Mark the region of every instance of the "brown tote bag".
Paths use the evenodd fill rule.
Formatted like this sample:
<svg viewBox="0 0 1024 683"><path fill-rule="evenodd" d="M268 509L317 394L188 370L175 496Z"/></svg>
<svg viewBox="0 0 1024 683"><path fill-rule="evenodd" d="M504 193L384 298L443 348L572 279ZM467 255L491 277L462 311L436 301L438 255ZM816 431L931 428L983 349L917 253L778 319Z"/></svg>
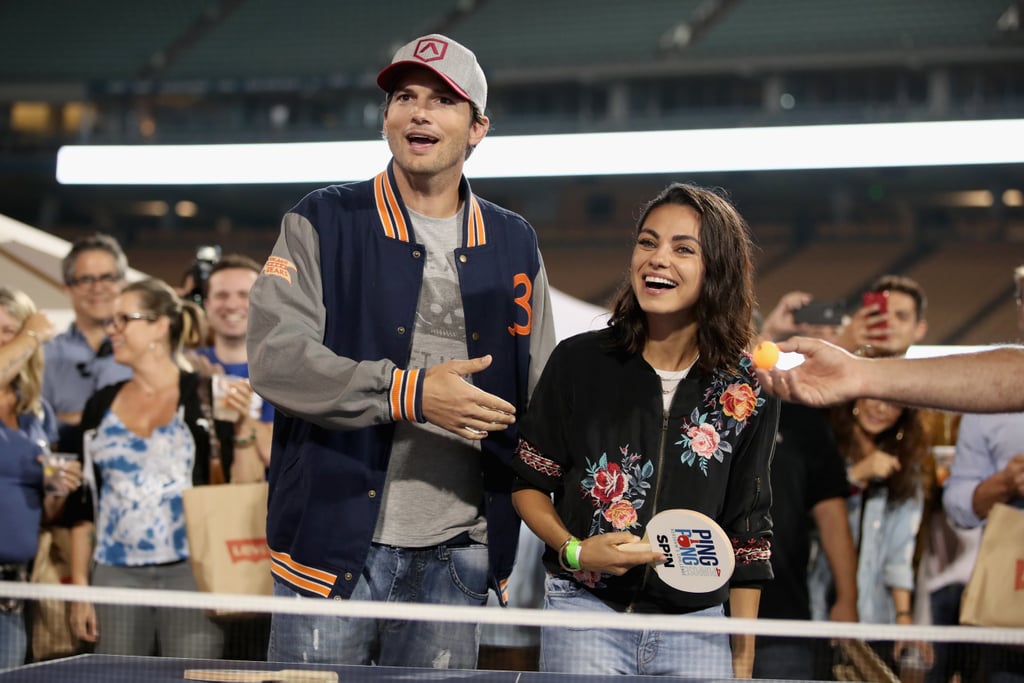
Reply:
<svg viewBox="0 0 1024 683"><path fill-rule="evenodd" d="M30 603L27 608L32 610L31 626L32 630L31 643L33 659L39 661L76 654L77 642L71 632L68 620L68 603L58 600L41 600ZM70 583L70 529L57 526L43 528L40 533L39 542L30 580L34 583L49 584Z"/></svg>
<svg viewBox="0 0 1024 683"><path fill-rule="evenodd" d="M184 491L183 500L192 569L199 589L204 592L261 595L272 595L273 587L270 566L270 554L266 539L267 482L213 485L193 487ZM242 616L232 611L210 611L213 616Z"/></svg>
<svg viewBox="0 0 1024 683"><path fill-rule="evenodd" d="M998 627L1024 627L1024 511L998 502L993 507L988 516L975 566L962 598L960 620L962 624Z"/></svg>

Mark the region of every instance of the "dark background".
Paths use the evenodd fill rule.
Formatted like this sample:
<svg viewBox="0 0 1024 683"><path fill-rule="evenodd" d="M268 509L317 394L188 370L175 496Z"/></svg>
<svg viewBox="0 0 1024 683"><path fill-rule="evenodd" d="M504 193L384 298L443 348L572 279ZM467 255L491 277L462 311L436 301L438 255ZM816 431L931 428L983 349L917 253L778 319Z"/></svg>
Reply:
<svg viewBox="0 0 1024 683"><path fill-rule="evenodd" d="M281 215L313 186L119 187L61 186L54 181L55 153L61 144L138 144L378 139L382 97L373 76L399 46L422 33L442 32L474 49L489 78L492 134L546 133L1009 118L1024 118L1024 38L1021 3L1008 0L561 0L385 0L368 4L335 0L177 0L171 3L121 0L0 1L0 213L69 239L95 229L111 232L125 244L132 265L176 283L200 244L214 244L264 260L273 242ZM900 272L919 279L931 297L929 343L991 343L1015 338L1011 269L1024 262L1024 167L1016 165L644 176L478 180L474 191L524 214L537 229L553 286L593 303L605 303L627 263L630 231L639 206L673 179L725 187L749 221L759 248L757 285L762 306L769 309L783 292L800 287L822 298L853 299L877 273ZM1023 146L1023 140L1002 140L993 144Z"/></svg>

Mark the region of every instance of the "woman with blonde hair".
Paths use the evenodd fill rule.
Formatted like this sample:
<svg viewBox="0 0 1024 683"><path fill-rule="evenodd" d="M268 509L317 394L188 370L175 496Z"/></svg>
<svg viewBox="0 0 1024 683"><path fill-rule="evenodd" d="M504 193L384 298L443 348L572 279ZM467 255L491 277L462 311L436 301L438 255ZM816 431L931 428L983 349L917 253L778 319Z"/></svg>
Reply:
<svg viewBox="0 0 1024 683"><path fill-rule="evenodd" d="M105 324L116 360L132 369L132 379L100 389L85 405L80 426L87 473L95 479L69 502L68 517L73 517L71 567L74 584L172 590L197 590L190 565L182 502L184 489L210 482L210 439L198 392L200 377L187 369L180 350L203 339L203 313L194 303L182 301L166 283L152 279L128 284L115 301L113 317ZM96 643L98 653L203 658L220 657L223 639L220 628L198 611L133 606L74 603L69 617L73 633L82 640Z"/></svg>
<svg viewBox="0 0 1024 683"><path fill-rule="evenodd" d="M35 305L25 293L8 287L0 287L0 517L4 522L5 531L0 540L0 581L27 581L29 564L36 553L41 520L54 518L63 504L67 492L77 487L80 481L80 466L76 462L45 477L43 459L49 452L49 444L56 440L56 422L52 409L41 397L43 370L42 344L53 336L54 328L45 314L37 311ZM0 670L25 663L27 639L22 600L0 599Z"/></svg>

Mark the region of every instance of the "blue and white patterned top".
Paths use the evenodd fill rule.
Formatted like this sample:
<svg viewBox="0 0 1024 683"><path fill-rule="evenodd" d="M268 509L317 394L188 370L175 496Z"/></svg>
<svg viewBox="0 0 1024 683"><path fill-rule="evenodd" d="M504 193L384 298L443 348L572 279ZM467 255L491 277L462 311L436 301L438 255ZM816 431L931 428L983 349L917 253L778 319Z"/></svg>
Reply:
<svg viewBox="0 0 1024 683"><path fill-rule="evenodd" d="M184 419L183 409L179 409L171 422L154 430L150 437L142 438L128 429L113 411L107 411L89 446L90 455L101 474L101 487L98 497L94 559L101 564L120 566L143 566L184 560L189 557L182 498L183 491L191 487L195 450L193 438Z"/></svg>

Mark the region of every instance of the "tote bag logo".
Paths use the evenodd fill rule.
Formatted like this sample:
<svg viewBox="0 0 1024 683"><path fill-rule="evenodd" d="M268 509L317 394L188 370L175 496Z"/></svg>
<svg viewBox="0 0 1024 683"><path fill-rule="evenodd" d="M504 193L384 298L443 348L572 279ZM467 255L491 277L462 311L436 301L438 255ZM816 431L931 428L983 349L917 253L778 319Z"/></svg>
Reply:
<svg viewBox="0 0 1024 683"><path fill-rule="evenodd" d="M248 561L257 562L270 559L270 551L265 538L254 538L248 539L227 540L226 544L232 563Z"/></svg>

